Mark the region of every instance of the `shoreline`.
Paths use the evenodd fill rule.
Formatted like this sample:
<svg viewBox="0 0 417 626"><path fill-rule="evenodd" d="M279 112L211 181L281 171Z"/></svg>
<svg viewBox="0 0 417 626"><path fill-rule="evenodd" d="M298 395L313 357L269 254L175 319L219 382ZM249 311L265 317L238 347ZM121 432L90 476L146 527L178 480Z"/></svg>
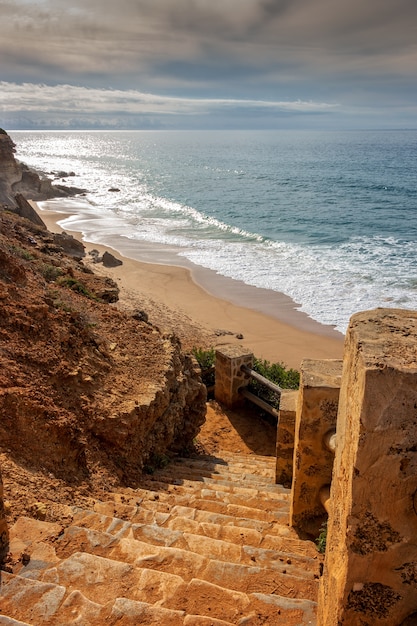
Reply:
<svg viewBox="0 0 417 626"><path fill-rule="evenodd" d="M283 362L286 366L299 369L302 359L342 358L344 335L331 327L320 324L296 308L296 304L284 294L246 285L245 283L221 276L214 271L198 267L182 258L180 263L175 264L175 256L169 249L131 240L116 234L110 234L104 243L94 243L84 240L82 233L67 227L63 228L58 223L74 215L63 199L32 204L51 232L69 232L84 244L87 253L93 249L99 250L100 254L107 250L124 263L112 269L91 262L90 267L97 273L109 276L115 280L121 290L120 306L142 308L146 311L146 306L141 306L141 301L151 301L179 314L171 316L172 331L180 336L177 326L187 324L200 326L207 338L211 333L214 347L219 347L223 344L241 344L252 351L256 357L273 362ZM149 315L150 321L158 325L158 320Z"/></svg>

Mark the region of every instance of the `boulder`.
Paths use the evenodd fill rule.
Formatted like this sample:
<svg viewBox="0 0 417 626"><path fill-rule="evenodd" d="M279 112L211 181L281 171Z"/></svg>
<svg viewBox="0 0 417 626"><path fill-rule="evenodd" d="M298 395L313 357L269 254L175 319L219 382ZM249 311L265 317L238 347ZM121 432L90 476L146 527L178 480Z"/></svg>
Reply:
<svg viewBox="0 0 417 626"><path fill-rule="evenodd" d="M55 244L62 248L64 252L68 255L73 257L77 259L82 259L85 255L85 246L71 235L63 231L62 233L57 233L53 235L53 240Z"/></svg>
<svg viewBox="0 0 417 626"><path fill-rule="evenodd" d="M95 287L94 292L97 297L107 303L116 303L119 299L119 289L117 284L109 277L107 277L101 281L100 287Z"/></svg>
<svg viewBox="0 0 417 626"><path fill-rule="evenodd" d="M102 260L104 266L110 268L119 266L123 264L123 262L115 257L110 253L106 251L103 255Z"/></svg>
<svg viewBox="0 0 417 626"><path fill-rule="evenodd" d="M102 262L102 257L97 249L93 249L89 251L89 256L90 254L93 263L98 263Z"/></svg>
<svg viewBox="0 0 417 626"><path fill-rule="evenodd" d="M145 311L141 310L136 310L132 315L133 318L139 321L142 321L148 323L149 319L149 317L147 313Z"/></svg>
<svg viewBox="0 0 417 626"><path fill-rule="evenodd" d="M30 203L22 194L19 193L15 195L16 207L14 211L16 213L21 217L25 218L29 220L44 230L48 230L47 229L46 225L35 210Z"/></svg>

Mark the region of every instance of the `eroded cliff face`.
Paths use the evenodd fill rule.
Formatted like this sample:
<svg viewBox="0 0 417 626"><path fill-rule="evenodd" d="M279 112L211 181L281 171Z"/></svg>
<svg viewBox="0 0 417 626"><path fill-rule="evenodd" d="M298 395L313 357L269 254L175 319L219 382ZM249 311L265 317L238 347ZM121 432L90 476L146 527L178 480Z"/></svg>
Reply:
<svg viewBox="0 0 417 626"><path fill-rule="evenodd" d="M10 207L17 207L18 203L15 195L22 194L27 198L34 200L43 200L54 197L63 197L76 194L85 191L77 188L60 185L53 185L51 180L30 169L24 164L16 160L15 155L15 144L7 133L2 129L0 129L0 203Z"/></svg>
<svg viewBox="0 0 417 626"><path fill-rule="evenodd" d="M206 392L194 360L183 353L176 337L162 335L155 327L117 310L102 300L108 293L117 298L117 285L90 273L82 263L66 255L49 232L5 210L0 210L0 451L16 463L74 486L81 485L108 487L117 484L135 485L144 467L168 452L185 448L191 444L205 418Z"/></svg>
<svg viewBox="0 0 417 626"><path fill-rule="evenodd" d="M0 202L10 205L14 205L14 199L12 190L12 186L22 179L22 171L14 156L14 144L10 137L5 132L0 130Z"/></svg>

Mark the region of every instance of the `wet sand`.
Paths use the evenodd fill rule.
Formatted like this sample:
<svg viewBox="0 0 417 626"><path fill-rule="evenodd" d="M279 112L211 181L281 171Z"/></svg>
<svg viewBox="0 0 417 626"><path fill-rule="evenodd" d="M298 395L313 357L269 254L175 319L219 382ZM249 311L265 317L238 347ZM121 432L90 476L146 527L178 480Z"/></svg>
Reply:
<svg viewBox="0 0 417 626"><path fill-rule="evenodd" d="M168 248L131 240L117 235L109 234L104 245L83 241L81 233L72 231L66 225L65 230L84 243L87 253L94 248L102 254L106 249L122 261L123 265L113 268L105 268L101 263L92 265L92 257L88 254L86 259L95 272L113 277L121 290L120 307L143 309L148 312L150 321L165 328L179 335L182 339L187 336L187 326L194 328L189 341L198 342L196 328L201 327L201 342L206 348L208 341L217 347L228 343L241 344L252 351L256 357L273 362L282 362L289 367L299 368L303 359L342 358L344 336L330 327L319 324L297 309L295 303L284 294L248 286L242 282L222 277L210 270L198 267L174 255ZM33 205L51 232L62 232L63 228L56 223L68 217L66 202L60 208L58 200Z"/></svg>

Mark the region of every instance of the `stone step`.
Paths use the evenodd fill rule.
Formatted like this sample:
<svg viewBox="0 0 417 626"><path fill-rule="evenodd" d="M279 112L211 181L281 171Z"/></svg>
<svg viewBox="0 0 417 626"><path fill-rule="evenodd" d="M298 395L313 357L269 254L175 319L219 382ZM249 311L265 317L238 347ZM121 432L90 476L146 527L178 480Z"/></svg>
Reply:
<svg viewBox="0 0 417 626"><path fill-rule="evenodd" d="M36 625L46 623L53 618L59 608L66 593L66 587L54 583L38 581L5 572L1 572L1 611L9 617L28 622Z"/></svg>
<svg viewBox="0 0 417 626"><path fill-rule="evenodd" d="M208 462L193 462L186 460L180 462L177 460L164 468L174 475L187 475L194 476L198 479L199 476L213 477L214 479L222 477L232 479L236 476L243 480L256 482L262 485L267 484L275 484L275 468L263 467L249 467L245 464L223 465L219 464L215 465ZM159 470L154 473L158 474L162 471Z"/></svg>
<svg viewBox="0 0 417 626"><path fill-rule="evenodd" d="M179 506L167 507L167 513L160 513L158 509L150 510L137 507L132 517L132 523L153 525L157 525L175 529L176 522L172 521L177 517L186 517L202 523L218 524L224 527L233 525L239 528L255 530L262 535L286 538L289 546L293 546L295 551L309 545L309 552L317 552L312 542L301 542L293 529L289 528L286 522L286 515L280 515L280 519L270 513L257 516L265 519L256 519L256 510L246 508L243 510L219 501L203 500L194 503L197 508ZM74 523L81 526L86 526L109 532L117 536L125 536L131 526L127 520L114 520L111 516L114 510L111 503L104 503L103 507L99 502L97 511L90 511L74 507ZM208 529L202 533L212 536L214 529ZM254 517L244 517L245 513ZM101 512L106 510L108 514Z"/></svg>
<svg viewBox="0 0 417 626"><path fill-rule="evenodd" d="M181 624L186 614L207 616L226 621L249 617L254 611L268 620L279 605L281 611L289 607L294 611L294 603L303 613L307 608L310 612L315 603L307 598L302 601L291 600L290 593L297 594L295 577L285 577L253 567L248 581L248 569L226 563L209 562L206 575L222 584L215 584L195 577L187 583L180 576L115 560L78 552L43 573L41 582L19 576L7 575L15 580L6 587L6 597L14 599L7 612L12 616L28 618L36 624L44 622L46 618L40 614L40 606L48 602L48 618L53 623L67 591L69 595L60 612L60 617L65 612L85 617L81 623L88 624L91 617L95 623L99 617L103 618L106 606L113 605L112 612L114 617L117 603L130 606L130 615L138 618L137 605L145 602L175 611L169 614L169 621L159 621L164 624ZM317 581L310 581L310 587L304 579L303 590L314 598L317 594ZM16 601L20 606L23 595L26 601L27 611L16 610ZM227 588L223 584L239 584L244 591ZM124 539L128 553L132 554L132 542ZM289 598L280 598L277 594L284 590ZM50 596L54 596L55 602L50 603ZM31 602L35 595L37 603ZM147 607L148 613L153 611Z"/></svg>
<svg viewBox="0 0 417 626"><path fill-rule="evenodd" d="M64 586L70 591L80 589L89 600L102 603L113 602L119 597L128 597L132 600L141 601L146 601L151 604L157 602L162 605L170 599L180 588L184 588L186 585L180 576L160 571L138 568L130 564L84 552L76 552L51 568L44 571L41 577L42 581Z"/></svg>
<svg viewBox="0 0 417 626"><path fill-rule="evenodd" d="M197 579L193 579L189 582L183 594L180 590L169 602L169 607L184 610L188 613L193 613L197 610L204 615L210 614L215 618L231 622L235 624L284 624L288 626L297 626L315 623L316 603L309 600L301 600L282 597L278 595L253 593L248 594L241 592L228 590L218 585Z"/></svg>
<svg viewBox="0 0 417 626"><path fill-rule="evenodd" d="M57 602L53 594L54 585L32 580L18 576L7 574L2 581L2 612L6 610L9 615L0 615L0 626L39 626L44 623L53 626L96 626L103 623L130 625L144 624L151 626L180 626L199 622L187 621L185 612L133 600L123 597L116 598L114 602L105 605L90 600L78 590L72 591L65 598L66 590L59 591ZM205 617L201 616L201 624L206 624ZM227 623L222 623L226 626L232 626ZM80 585L84 582L80 577ZM19 616L19 620L11 616ZM108 581L110 585L114 581ZM20 621L23 617L26 621Z"/></svg>
<svg viewBox="0 0 417 626"><path fill-rule="evenodd" d="M233 487L216 484L205 484L199 489L194 489L191 492L188 485L177 486L173 485L166 490L158 490L155 500L143 499L141 506L156 506L147 504L153 501L164 502L168 504L184 504L189 506L202 499L209 499L247 507L258 510L264 510L268 511L282 509L289 511L289 493L279 494L271 494L270 499L263 493L256 490L251 490L243 488Z"/></svg>
<svg viewBox="0 0 417 626"><path fill-rule="evenodd" d="M197 470L195 474L190 471L182 472L176 472L172 469L161 470L150 476L148 480L150 484L155 483L166 483L179 486L185 486L191 489L195 489L195 482L203 483L206 485L210 485L214 486L221 485L228 487L244 487L251 488L264 493L282 493L286 491L283 486L274 484L275 483L265 480L261 480L249 474L203 475Z"/></svg>
<svg viewBox="0 0 417 626"><path fill-rule="evenodd" d="M247 518L242 518L181 506L174 506L166 513L159 512L157 509L153 510L142 508L138 508L131 517L131 523L138 524L155 524L176 530L184 530L197 529L196 534L201 534L215 538L220 538L220 534L228 534L237 538L245 536L249 539L244 542L259 545L263 537L272 527L271 522ZM102 525L105 520L97 519L97 515L104 515L99 511L109 509L100 507L98 511L88 511L81 509L74 508L73 523L82 526L97 527L97 523ZM119 534L124 535L123 529L127 529L128 522L125 522Z"/></svg>
<svg viewBox="0 0 417 626"><path fill-rule="evenodd" d="M46 522L20 518L10 531L12 555L15 547L15 538L24 529L28 539L27 544L31 546L29 563L16 565L22 576L37 579L41 578L45 569L54 567L60 560L68 558L75 552L85 552L142 567L155 567L155 555L165 557L157 561L156 567L160 569L163 564L166 571L180 575L186 579L192 576L207 579L205 572L209 569L209 562L219 561L217 569L229 566L243 565L240 571L240 575L246 572L252 576L260 566L271 569L275 577L283 573L287 580L291 577L308 580L313 580L319 577L321 559L316 551L311 557L305 549L306 555L292 554L284 540L281 545L261 546L246 545L242 539L239 543L196 536L192 533L168 534L169 542L162 528L162 540L165 544L162 553L160 532L152 542L149 536L135 536L135 525L126 538L90 527L69 526L63 533L58 529L55 538L50 532L55 526ZM49 533L51 544L43 542L35 543L30 540L38 535L43 537ZM107 517L104 527L113 529L116 525ZM87 515L85 519L94 525L97 515ZM37 555L46 549L48 558L38 559ZM99 516L100 525L103 526L103 516ZM173 562L175 566L175 570L170 566ZM269 543L275 539L271 537ZM135 559L129 558L133 554Z"/></svg>
<svg viewBox="0 0 417 626"><path fill-rule="evenodd" d="M270 466L274 467L277 459L273 456L268 456L252 454L224 451L219 451L219 453L213 457L219 459L221 463L243 463L248 465L261 466ZM214 458L210 455L199 455L195 457L187 457L190 458L201 458L203 459L208 456L208 458ZM181 458L187 458L186 456Z"/></svg>
<svg viewBox="0 0 417 626"><path fill-rule="evenodd" d="M25 622L19 621L1 614L0 615L0 625L3 626L32 626L32 625Z"/></svg>
<svg viewBox="0 0 417 626"><path fill-rule="evenodd" d="M245 526L249 528L269 528L275 524L287 524L289 515L287 505L280 508L275 506L275 502L269 509L261 509L227 502L227 499L188 499L186 506L175 503L169 504L164 501L144 501L140 506L122 505L116 505L112 502L96 502L93 509L97 514L101 514L116 518L122 515L124 519L119 522L119 528L122 532L124 526L129 522L146 523L155 522L161 525L167 523L169 519L178 515L185 516L185 511L195 511L199 517L199 521L213 521L213 515L217 514L220 523L235 524L241 526ZM220 521L220 515L224 516Z"/></svg>
<svg viewBox="0 0 417 626"><path fill-rule="evenodd" d="M265 500L278 500L282 498L289 499L291 494L291 490L281 485L269 483L265 486L259 488L255 485L249 483L244 485L237 481L226 480L218 474L217 480L210 481L206 480L202 486L202 481L177 479L175 472L166 472L160 473L143 476L141 482L141 487L134 490L130 488L125 488L123 492L132 497L148 497L153 493L167 492L175 490L179 494L181 491L180 487L186 487L182 491L186 492L197 492L201 489L209 489L220 490L226 492L230 491L236 495L249 496L255 496Z"/></svg>
<svg viewBox="0 0 417 626"><path fill-rule="evenodd" d="M119 624L135 626L140 624L152 626L183 626L186 612L173 609L164 608L141 601L135 601L125 597L116 598L116 599L111 609L110 614L104 615L102 621L97 621L91 622L91 626L95 626L107 623L112 624ZM85 625L84 621L76 623Z"/></svg>
<svg viewBox="0 0 417 626"><path fill-rule="evenodd" d="M270 542L264 546L252 546L198 536L191 533L175 533L166 535L162 530L162 537L158 530L156 539L149 536L153 528L148 528L145 535L133 532L126 537L117 539L103 531L71 526L65 532L54 544L58 557L63 558L78 550L82 550L121 561L138 564L129 557L130 553L141 560L140 567L155 567L154 555L163 555L164 559L159 558L157 565L169 572L178 574L186 579L191 576L206 577L201 573L207 566L207 562L215 560L248 566L269 568L275 572L306 579L318 579L320 572L322 559L315 549L309 555L308 550L304 550L305 554L292 553L290 547L284 542L279 546ZM152 560L152 565L148 565L148 558ZM175 570L170 566L175 563Z"/></svg>
<svg viewBox="0 0 417 626"><path fill-rule="evenodd" d="M123 522L123 528L111 517L91 511L79 510L75 512L73 523L77 525L112 535L117 538L129 537L155 545L191 550L204 555L208 552L210 557L234 561L241 558L240 550L241 546L251 547L250 539L255 539L255 547L262 545L261 534L251 529L240 528L236 531L233 526L229 527L221 524L204 525L197 522L197 526L191 528L193 520L182 519L182 521L173 522L173 528L156 524L144 524ZM274 550L286 544L273 541L275 527L270 523L268 531L268 546L272 545ZM287 541L288 548L287 555L291 548L291 541ZM200 534L189 530L198 530ZM289 534L291 530L285 527ZM298 541L294 546L299 546Z"/></svg>
<svg viewBox="0 0 417 626"><path fill-rule="evenodd" d="M235 504L240 504L260 509L283 508L289 508L290 491L281 487L279 492L265 492L250 488L234 486L233 487L221 485L217 483L211 484L194 483L183 485L175 485L168 483L159 483L153 479L152 483L153 489L126 489L122 492L106 492L103 496L103 500L114 503L115 510L111 512L116 516L124 518L132 513L128 506L149 508L155 506L151 503L164 503L168 505L179 504L190 505L196 498L217 499Z"/></svg>
<svg viewBox="0 0 417 626"><path fill-rule="evenodd" d="M73 553L79 545L83 545L85 551L102 556L112 560L130 564L139 569L151 569L178 575L186 582L195 577L208 581L214 580L224 587L241 591L255 591L267 593L269 588L285 589L290 596L303 593L305 598L316 599L320 567L320 559L299 558L295 555L263 550L254 550L249 547L244 547L241 554L246 563L233 563L217 560L208 555L203 555L193 551L180 548L155 546L145 542L129 538L108 542L108 534L71 526L56 544L57 553L61 558Z"/></svg>
<svg viewBox="0 0 417 626"><path fill-rule="evenodd" d="M274 526L283 527L288 524L289 513L287 508L279 509L272 508L264 510L243 505L230 503L221 499L214 499L209 498L205 499L196 500L192 503L194 507L200 511L208 511L213 513L222 514L231 517L235 517L245 519L250 519L258 522L262 522L270 525L271 533Z"/></svg>
<svg viewBox="0 0 417 626"><path fill-rule="evenodd" d="M233 468L235 467L239 469L243 467L248 468L254 473L258 470L262 475L265 470L274 469L276 464L276 458L264 456L259 457L236 455L232 455L222 454L222 456L210 455L202 455L186 457L176 457L170 462L173 464L182 464L197 467Z"/></svg>

